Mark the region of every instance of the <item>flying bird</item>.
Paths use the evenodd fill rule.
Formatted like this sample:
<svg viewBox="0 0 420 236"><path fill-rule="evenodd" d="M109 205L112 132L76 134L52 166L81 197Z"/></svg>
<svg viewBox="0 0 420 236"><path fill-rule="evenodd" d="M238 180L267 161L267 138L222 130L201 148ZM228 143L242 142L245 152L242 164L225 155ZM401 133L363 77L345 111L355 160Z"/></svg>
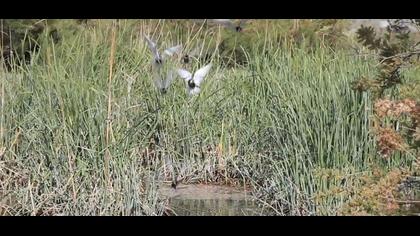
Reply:
<svg viewBox="0 0 420 236"><path fill-rule="evenodd" d="M210 21L216 24L222 25L229 29L233 30L237 32L242 32L245 25L248 20L249 19L244 19L240 20L237 23L229 19L214 19Z"/></svg>
<svg viewBox="0 0 420 236"><path fill-rule="evenodd" d="M211 63L201 68L194 73L193 74L186 70L182 69L178 69L177 71L179 76L185 80L187 89L189 95L194 95L199 93L201 89L200 90L200 85L203 80L208 73L212 65Z"/></svg>
<svg viewBox="0 0 420 236"><path fill-rule="evenodd" d="M170 56L170 57L174 55L174 54L178 54L182 50L182 46L181 45L177 45L173 47L169 48L165 50L164 51L162 55L159 52L156 42L152 41L149 37L145 35L145 38L148 44L148 46L152 53L154 57L153 59L153 63L152 64L157 67L160 67L164 62L167 57Z"/></svg>
<svg viewBox="0 0 420 236"><path fill-rule="evenodd" d="M181 44L164 50L162 56L159 52L156 42L153 42L149 37L145 35L145 38L148 44L148 46L151 51L153 55L152 65L154 82L155 86L163 93L166 93L170 85L174 78L173 73L174 72L166 62L166 58L174 55L179 54L182 49Z"/></svg>

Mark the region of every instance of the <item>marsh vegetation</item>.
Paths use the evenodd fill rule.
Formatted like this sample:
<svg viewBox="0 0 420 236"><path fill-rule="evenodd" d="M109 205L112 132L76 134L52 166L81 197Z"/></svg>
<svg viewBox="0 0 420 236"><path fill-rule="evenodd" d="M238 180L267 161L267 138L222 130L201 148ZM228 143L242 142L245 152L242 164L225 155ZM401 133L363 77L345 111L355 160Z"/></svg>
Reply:
<svg viewBox="0 0 420 236"><path fill-rule="evenodd" d="M374 53L356 39L356 35L345 35L347 20L250 20L241 32L204 22L183 20L89 20L85 22L72 20L43 20L27 23L33 26L42 25L42 31L25 31L18 47L3 49L3 66L0 70L0 215L169 215L168 202L159 192L161 185L175 181L184 184L210 184L246 188L257 205L275 215L397 214L399 197L398 186L418 171L419 149L415 144L420 136L414 136L409 146L396 146L384 157L375 134L375 91L354 89L356 79L376 76L378 60ZM200 86L201 92L191 97L186 91L184 79L176 77L164 95L154 86L151 62L152 56L143 35L148 35L165 48L180 44L184 51L173 60L174 67L194 71L209 63L213 66ZM414 61L412 66L401 68L404 83L382 93L389 98L410 99L419 108L419 66ZM182 57L195 49L196 57L184 64ZM393 130L401 129L402 121L391 121ZM413 133L420 135L420 128Z"/></svg>

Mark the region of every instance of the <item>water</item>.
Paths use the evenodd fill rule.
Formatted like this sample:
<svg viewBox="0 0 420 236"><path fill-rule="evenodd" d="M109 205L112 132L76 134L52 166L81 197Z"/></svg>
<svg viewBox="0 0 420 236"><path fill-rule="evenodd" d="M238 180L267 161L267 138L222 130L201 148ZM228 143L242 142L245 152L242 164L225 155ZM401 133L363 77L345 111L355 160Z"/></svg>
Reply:
<svg viewBox="0 0 420 236"><path fill-rule="evenodd" d="M253 201L247 200L217 199L171 199L170 204L171 208L177 215L184 216L243 216L264 215L264 211L258 208L257 204Z"/></svg>
<svg viewBox="0 0 420 236"><path fill-rule="evenodd" d="M405 181L401 184L400 189L402 196L403 201L400 202L400 207L399 214L402 215L413 215L420 216L420 177L416 176L417 177L413 176L414 177L410 177Z"/></svg>
<svg viewBox="0 0 420 236"><path fill-rule="evenodd" d="M177 189L173 189L168 185L162 185L160 189L161 197L168 199L168 207L172 210L175 215L184 216L238 216L267 215L268 211L259 206L252 198L248 190L234 187L213 185L195 184L189 185L178 185Z"/></svg>

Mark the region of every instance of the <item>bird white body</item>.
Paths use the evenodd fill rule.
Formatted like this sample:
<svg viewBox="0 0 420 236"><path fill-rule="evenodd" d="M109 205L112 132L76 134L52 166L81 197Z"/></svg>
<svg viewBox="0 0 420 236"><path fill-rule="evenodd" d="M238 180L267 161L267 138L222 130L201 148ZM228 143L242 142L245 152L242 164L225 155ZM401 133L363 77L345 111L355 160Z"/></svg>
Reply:
<svg viewBox="0 0 420 236"><path fill-rule="evenodd" d="M182 69L178 69L177 71L179 76L185 80L186 84L187 91L189 95L194 95L198 94L201 90L200 85L208 73L212 66L212 64L211 63L203 67L198 70L193 74L186 70Z"/></svg>

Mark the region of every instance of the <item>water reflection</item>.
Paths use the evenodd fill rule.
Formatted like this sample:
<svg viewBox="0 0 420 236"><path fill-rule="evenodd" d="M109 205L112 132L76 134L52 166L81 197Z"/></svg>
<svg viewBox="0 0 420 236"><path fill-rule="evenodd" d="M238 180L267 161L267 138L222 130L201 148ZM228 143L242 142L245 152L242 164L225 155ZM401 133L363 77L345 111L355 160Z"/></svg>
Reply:
<svg viewBox="0 0 420 236"><path fill-rule="evenodd" d="M184 216L252 216L267 215L267 213L257 205L254 201L248 200L219 199L170 199L170 206L177 215Z"/></svg>
<svg viewBox="0 0 420 236"><path fill-rule="evenodd" d="M176 215L185 216L251 216L268 215L271 213L267 210L260 207L251 197L250 193L244 189L227 186L193 184L189 185L181 185L175 189L165 186L161 186L160 193L163 198L168 199L168 206Z"/></svg>

